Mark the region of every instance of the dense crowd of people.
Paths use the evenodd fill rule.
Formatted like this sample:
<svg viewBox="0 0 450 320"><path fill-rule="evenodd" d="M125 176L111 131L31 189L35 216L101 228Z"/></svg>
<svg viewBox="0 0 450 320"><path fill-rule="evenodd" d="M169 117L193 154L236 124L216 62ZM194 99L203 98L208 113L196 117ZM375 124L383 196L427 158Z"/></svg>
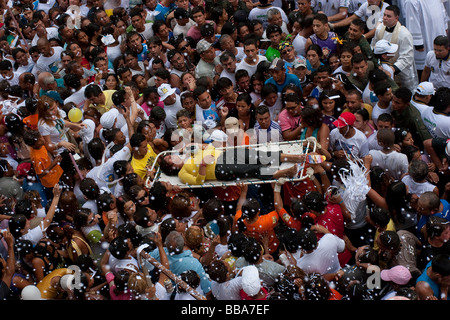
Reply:
<svg viewBox="0 0 450 320"><path fill-rule="evenodd" d="M44 0L2 0L0 39L0 228L0 297L4 300L397 300L448 300L450 281L450 119L450 59L448 29L450 4L439 0L229 0ZM263 152L252 145L277 145L289 141L302 153ZM207 184L216 181L227 181L226 186ZM180 183L169 182L160 177L170 176ZM299 170L307 175L297 180ZM263 183L247 183L254 178Z"/></svg>

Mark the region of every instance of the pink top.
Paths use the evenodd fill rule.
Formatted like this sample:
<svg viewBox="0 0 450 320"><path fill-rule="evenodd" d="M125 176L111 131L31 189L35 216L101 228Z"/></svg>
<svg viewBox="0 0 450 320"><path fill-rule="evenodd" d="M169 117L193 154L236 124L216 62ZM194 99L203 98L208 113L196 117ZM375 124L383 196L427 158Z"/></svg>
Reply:
<svg viewBox="0 0 450 320"><path fill-rule="evenodd" d="M281 131L285 131L290 129L294 129L298 127L299 125L300 120L300 116L294 117L292 117L286 109L283 109L280 113L278 117L278 121L280 125L281 129Z"/></svg>

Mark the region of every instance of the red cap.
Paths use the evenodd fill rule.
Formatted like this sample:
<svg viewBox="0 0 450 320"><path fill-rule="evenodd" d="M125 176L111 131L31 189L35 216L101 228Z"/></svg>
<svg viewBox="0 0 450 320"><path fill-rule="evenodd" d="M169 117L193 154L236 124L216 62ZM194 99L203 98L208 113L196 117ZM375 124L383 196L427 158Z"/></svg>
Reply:
<svg viewBox="0 0 450 320"><path fill-rule="evenodd" d="M356 119L354 114L350 112L343 112L338 118L337 120L333 122L333 125L338 128L340 128L344 127L348 125L353 125Z"/></svg>

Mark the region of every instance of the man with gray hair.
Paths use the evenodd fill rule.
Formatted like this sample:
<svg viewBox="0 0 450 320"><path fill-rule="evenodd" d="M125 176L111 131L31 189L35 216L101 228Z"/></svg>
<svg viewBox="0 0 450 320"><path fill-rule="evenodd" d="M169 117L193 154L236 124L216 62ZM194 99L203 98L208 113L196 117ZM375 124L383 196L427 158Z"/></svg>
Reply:
<svg viewBox="0 0 450 320"><path fill-rule="evenodd" d="M439 196L439 191L437 187L426 180L428 176L429 171L427 163L425 161L417 159L418 160L411 160L408 171L408 175L405 176L400 180L408 186L408 192L411 194L415 194L419 197L424 193L430 191L435 193Z"/></svg>
<svg viewBox="0 0 450 320"><path fill-rule="evenodd" d="M191 250L184 250L184 239L182 234L176 231L171 231L166 237L164 243L166 253L170 264L170 271L178 276L184 272L190 270L196 271L200 278L200 285L201 289L205 295L210 294L211 288L210 280L199 260L193 257ZM157 248L149 254L154 258L160 261L159 249Z"/></svg>

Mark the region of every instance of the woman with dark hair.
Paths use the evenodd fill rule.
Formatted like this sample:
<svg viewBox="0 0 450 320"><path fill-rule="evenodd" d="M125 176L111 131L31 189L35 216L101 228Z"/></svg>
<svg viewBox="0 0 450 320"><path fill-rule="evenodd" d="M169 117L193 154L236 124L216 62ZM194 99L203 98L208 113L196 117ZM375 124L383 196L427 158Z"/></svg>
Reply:
<svg viewBox="0 0 450 320"><path fill-rule="evenodd" d="M255 108L252 102L251 94L247 93L242 93L237 96L236 103L236 108L231 110L227 117L234 117L238 119L240 128L245 132L249 129L253 128L256 123L256 117Z"/></svg>
<svg viewBox="0 0 450 320"><path fill-rule="evenodd" d="M329 143L329 136L330 130L328 126L323 122L323 116L322 112L319 108L315 107L304 107L301 111L301 124L302 130L300 136L300 140L305 140L310 137L312 137L316 139L318 143L317 148L317 152L325 156L327 160L331 159L331 155L328 151Z"/></svg>
<svg viewBox="0 0 450 320"><path fill-rule="evenodd" d="M331 132L335 127L333 122L337 120L339 116L343 109L344 99L338 91L334 90L325 89L320 95L318 101L320 110L322 111L323 117L323 121L329 128Z"/></svg>

